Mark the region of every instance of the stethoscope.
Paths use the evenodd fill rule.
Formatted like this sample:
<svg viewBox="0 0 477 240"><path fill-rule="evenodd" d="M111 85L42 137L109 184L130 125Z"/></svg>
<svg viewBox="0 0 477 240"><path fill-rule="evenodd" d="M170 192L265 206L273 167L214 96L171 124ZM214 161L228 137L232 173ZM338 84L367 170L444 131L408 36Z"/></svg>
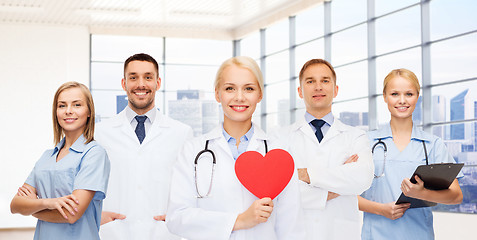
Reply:
<svg viewBox="0 0 477 240"><path fill-rule="evenodd" d="M208 149L208 146L209 140L206 140L205 148L196 155L194 162L194 169L195 185L197 193L197 198L204 198L209 196L210 195L213 183L213 179L215 168L216 162L216 158L214 153L212 150ZM197 168L198 160L203 153L210 153L212 156L212 169L210 181L208 190L206 195L202 195L199 190L197 178ZM267 142L268 141L264 140L265 149L265 153L268 153L268 149Z"/></svg>
<svg viewBox="0 0 477 240"><path fill-rule="evenodd" d="M375 143L372 148L372 154L374 154L375 147L376 148L380 144L384 151L383 167L381 173L382 174L377 175L374 172L374 178L379 178L385 175L384 173L385 169L386 160L387 152L387 145L383 142L381 138L377 140L379 141ZM424 154L425 152L426 165L428 165L428 158L426 146L424 140L421 140L421 141L423 145Z"/></svg>

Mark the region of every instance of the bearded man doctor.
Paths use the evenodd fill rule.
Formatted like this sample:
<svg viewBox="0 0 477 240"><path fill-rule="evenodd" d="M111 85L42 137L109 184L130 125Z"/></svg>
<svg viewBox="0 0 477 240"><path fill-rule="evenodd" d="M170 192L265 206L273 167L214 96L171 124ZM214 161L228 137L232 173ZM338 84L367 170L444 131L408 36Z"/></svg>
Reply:
<svg viewBox="0 0 477 240"><path fill-rule="evenodd" d="M373 162L368 138L365 132L354 127L346 125L337 119L332 113L332 100L338 95L338 87L336 83L336 74L331 64L323 59L313 59L304 64L299 75L300 84L298 91L300 98L304 99L306 110L304 117L293 124L274 133L274 137L278 139L285 148L294 158L300 181L301 196L307 235L306 239L343 240L360 239L360 217L358 207L357 196L370 187L373 177Z"/></svg>
<svg viewBox="0 0 477 240"><path fill-rule="evenodd" d="M166 210L169 193L170 179L173 164L185 140L192 137L192 131L190 127L177 121L164 116L155 106L155 94L161 84L156 60L147 54L140 53L129 57L124 64L124 77L121 82L122 88L126 91L128 98L128 106L116 116L97 125L96 139L106 150L111 160L111 171L108 189L108 197L104 202L100 233L101 239L130 240L164 239L171 240L180 238L170 233L165 226Z"/></svg>

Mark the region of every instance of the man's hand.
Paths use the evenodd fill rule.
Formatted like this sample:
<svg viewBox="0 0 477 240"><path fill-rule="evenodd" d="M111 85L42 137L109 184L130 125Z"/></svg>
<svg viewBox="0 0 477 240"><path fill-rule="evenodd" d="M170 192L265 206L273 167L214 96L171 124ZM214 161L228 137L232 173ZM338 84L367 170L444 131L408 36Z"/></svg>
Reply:
<svg viewBox="0 0 477 240"><path fill-rule="evenodd" d="M301 168L297 169L298 176L299 180L300 180L308 184L310 184L310 180L307 170L307 168Z"/></svg>
<svg viewBox="0 0 477 240"><path fill-rule="evenodd" d="M329 191L328 194L327 201L334 199L340 196L339 194Z"/></svg>
<svg viewBox="0 0 477 240"><path fill-rule="evenodd" d="M153 220L160 221L165 221L166 217L165 213L164 215L159 215L152 217L155 219Z"/></svg>
<svg viewBox="0 0 477 240"><path fill-rule="evenodd" d="M342 164L354 163L352 162L357 162L358 158L359 158L357 154L355 154L351 156Z"/></svg>
<svg viewBox="0 0 477 240"><path fill-rule="evenodd" d="M102 225L110 222L113 221L118 220L116 219L122 220L126 218L126 216L118 213L113 212L103 211L101 215L101 221L100 225Z"/></svg>

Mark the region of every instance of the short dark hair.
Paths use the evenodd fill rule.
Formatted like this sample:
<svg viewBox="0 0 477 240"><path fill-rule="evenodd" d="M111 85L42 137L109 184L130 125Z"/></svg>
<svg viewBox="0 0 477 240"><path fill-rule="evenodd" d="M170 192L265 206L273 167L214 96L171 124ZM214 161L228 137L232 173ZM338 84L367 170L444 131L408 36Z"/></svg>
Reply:
<svg viewBox="0 0 477 240"><path fill-rule="evenodd" d="M124 77L127 77L125 76L126 72L126 69L129 63L133 61L144 61L152 63L154 65L157 75L156 77L159 77L158 63L157 62L153 57L147 54L143 53L139 53L131 56L125 61L124 66Z"/></svg>
<svg viewBox="0 0 477 240"><path fill-rule="evenodd" d="M323 64L327 66L331 71L334 79L333 78L335 85L336 83L336 74L334 69L332 65L327 61L323 59L311 59L304 64L299 74L300 86L303 79L303 75L306 69L312 65L319 64Z"/></svg>

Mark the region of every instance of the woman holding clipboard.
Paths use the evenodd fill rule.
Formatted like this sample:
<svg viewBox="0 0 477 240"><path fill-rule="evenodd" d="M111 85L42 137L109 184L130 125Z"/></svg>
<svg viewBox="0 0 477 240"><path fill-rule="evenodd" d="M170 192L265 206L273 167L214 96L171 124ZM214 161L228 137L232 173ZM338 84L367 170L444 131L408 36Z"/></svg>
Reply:
<svg viewBox="0 0 477 240"><path fill-rule="evenodd" d="M411 208L409 203L396 205L395 202L402 193L409 197L445 204L457 204L461 203L463 196L457 179L453 181L449 188L445 190L435 191L424 188L424 182L416 176L416 184L412 183L409 178L418 166L426 163L426 152L428 157L429 164L436 163L455 163L454 159L447 150L442 139L423 131L412 122L412 115L418 100L420 87L419 82L414 73L406 69L397 69L392 71L385 77L383 85L383 97L391 116L390 123L382 128L368 133L373 151L373 158L375 166L375 177L371 187L360 196L358 196L360 210L364 211L364 216L362 232L362 239L434 239L432 210L428 207L418 208Z"/></svg>

